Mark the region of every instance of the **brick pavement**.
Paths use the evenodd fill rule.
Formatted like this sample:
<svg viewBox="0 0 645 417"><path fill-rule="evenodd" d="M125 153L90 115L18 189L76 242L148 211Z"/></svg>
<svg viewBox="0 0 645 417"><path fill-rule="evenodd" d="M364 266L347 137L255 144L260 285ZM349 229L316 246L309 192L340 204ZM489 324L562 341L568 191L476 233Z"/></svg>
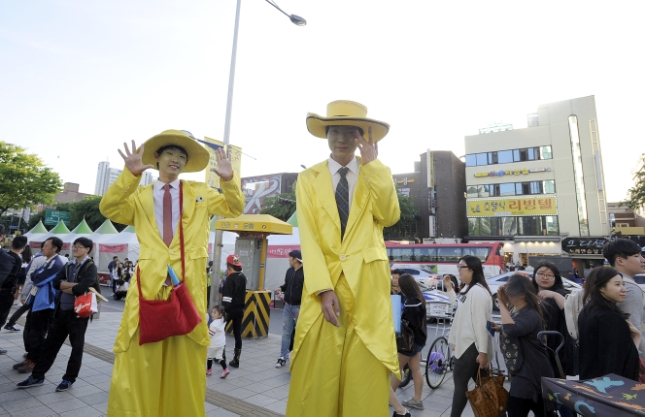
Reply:
<svg viewBox="0 0 645 417"><path fill-rule="evenodd" d="M100 318L89 325L86 337L86 345L80 377L68 392L60 393L54 391L63 374L71 349L67 344L63 346L52 368L48 373L44 386L23 390L17 389L15 384L25 379L29 374L19 374L11 368L13 364L22 360L23 349L22 332L0 331L0 346L8 350L8 355L0 355L0 416L76 416L83 417L104 416L106 412L114 355L111 351L122 313L118 312L102 312ZM276 369L275 364L280 348L280 337L270 333L269 337L255 340L244 340L240 369L231 369L230 375L224 380L218 378L218 365L214 364L214 375L207 378L207 391L205 401L206 416L229 417L243 416L254 417L271 417L285 415L290 375L287 367ZM453 388L450 372L440 389L432 390L424 384L423 401L425 410L411 410L413 417L449 417ZM412 396L414 384L410 383L406 388L397 392L399 399L406 399ZM271 320L281 320L282 310L271 310ZM469 406L464 413L465 417L473 416ZM231 347L233 343L232 337L227 337L227 346Z"/></svg>

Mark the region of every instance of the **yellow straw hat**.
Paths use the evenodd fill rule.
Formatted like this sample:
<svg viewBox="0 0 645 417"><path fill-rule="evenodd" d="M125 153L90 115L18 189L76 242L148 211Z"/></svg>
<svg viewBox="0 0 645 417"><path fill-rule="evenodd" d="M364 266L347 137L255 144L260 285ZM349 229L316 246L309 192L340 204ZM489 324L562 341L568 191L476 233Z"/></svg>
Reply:
<svg viewBox="0 0 645 417"><path fill-rule="evenodd" d="M346 100L339 100L327 104L327 117L323 117L313 113L308 113L306 120L307 127L310 133L315 136L321 138L327 138L326 129L329 126L339 125L344 126L356 126L362 129L364 138L369 141L368 128L372 127L372 135L375 142L386 136L389 130L389 124L376 120L367 118L367 107L359 103Z"/></svg>
<svg viewBox="0 0 645 417"><path fill-rule="evenodd" d="M144 153L142 157L143 164L151 164L156 166L156 162L154 153L163 146L174 145L184 148L188 155L188 160L183 172L199 172L203 170L208 166L210 159L210 154L189 132L180 130L167 130L149 139L144 143Z"/></svg>

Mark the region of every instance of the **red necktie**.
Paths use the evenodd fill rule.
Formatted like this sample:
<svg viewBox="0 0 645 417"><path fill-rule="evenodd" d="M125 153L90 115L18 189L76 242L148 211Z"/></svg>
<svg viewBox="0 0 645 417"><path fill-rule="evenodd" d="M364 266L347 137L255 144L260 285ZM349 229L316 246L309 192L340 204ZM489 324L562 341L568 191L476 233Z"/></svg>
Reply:
<svg viewBox="0 0 645 417"><path fill-rule="evenodd" d="M165 244L169 247L171 243L173 238L172 219L172 198L169 190L170 188L170 184L166 184L163 188L164 188L163 205L163 239Z"/></svg>

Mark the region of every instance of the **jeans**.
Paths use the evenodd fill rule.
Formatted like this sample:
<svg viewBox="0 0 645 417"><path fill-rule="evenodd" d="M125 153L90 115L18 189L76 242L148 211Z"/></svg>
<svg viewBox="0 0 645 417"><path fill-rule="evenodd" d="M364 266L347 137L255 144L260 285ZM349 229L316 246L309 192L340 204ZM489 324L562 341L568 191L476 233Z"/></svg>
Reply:
<svg viewBox="0 0 645 417"><path fill-rule="evenodd" d="M72 350L68 362L66 372L61 379L74 383L79 374L82 362L84 344L84 340L89 318L78 318L73 310L57 310L52 321L41 355L31 375L36 379L44 379L47 371L51 368L62 345L69 335Z"/></svg>
<svg viewBox="0 0 645 417"><path fill-rule="evenodd" d="M7 325L12 326L14 326L19 318L27 311L30 309L30 305L27 303L25 303L18 308L10 318L7 324Z"/></svg>
<svg viewBox="0 0 645 417"><path fill-rule="evenodd" d="M285 303L283 311L283 328L281 348L281 352L280 357L286 358L289 352L289 349L292 338L292 335L295 331L295 327L297 320L298 314L300 309L300 305L292 305Z"/></svg>

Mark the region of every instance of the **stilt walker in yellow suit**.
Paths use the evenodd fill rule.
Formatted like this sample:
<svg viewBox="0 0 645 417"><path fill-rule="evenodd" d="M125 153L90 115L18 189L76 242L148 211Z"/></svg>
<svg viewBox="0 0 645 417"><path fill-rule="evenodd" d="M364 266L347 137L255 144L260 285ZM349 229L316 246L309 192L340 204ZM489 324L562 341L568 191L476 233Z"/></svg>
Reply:
<svg viewBox="0 0 645 417"><path fill-rule="evenodd" d="M222 194L203 183L178 179L180 172L200 172L208 165L210 154L186 131L168 130L147 140L138 151L133 140L131 149L125 144L125 154L119 151L125 162L126 168L103 197L100 206L102 214L115 222L134 226L141 246L138 265L142 295L148 300L168 300L172 284L168 279L167 265L171 266L186 287L199 315L205 319L186 335L169 337L162 341L139 345L139 292L135 274L127 296L123 317L114 346L116 355L108 404L108 417L181 416L204 416L206 350L210 340L206 323L206 281L203 274L206 267L210 216L214 214L234 218L243 212L244 198L223 148L216 151L219 167L215 172L221 177ZM149 168L158 169L160 177L155 184L139 187L142 172ZM185 250L182 255L179 226L183 226ZM181 256L185 261L185 276L181 276ZM179 208L180 192L183 192L183 207Z"/></svg>
<svg viewBox="0 0 645 417"><path fill-rule="evenodd" d="M331 153L329 159L302 172L297 180L297 213L303 260L308 265L291 364L292 373L287 409L287 417L310 417L357 416L388 417L389 382L391 373L399 373L390 297L391 280L382 229L399 221L400 211L391 171L377 159L377 142L387 134L390 125L366 117L367 107L351 101L336 101L328 105L326 118L309 112L306 126L315 137L327 138ZM354 156L358 146L362 158Z"/></svg>

